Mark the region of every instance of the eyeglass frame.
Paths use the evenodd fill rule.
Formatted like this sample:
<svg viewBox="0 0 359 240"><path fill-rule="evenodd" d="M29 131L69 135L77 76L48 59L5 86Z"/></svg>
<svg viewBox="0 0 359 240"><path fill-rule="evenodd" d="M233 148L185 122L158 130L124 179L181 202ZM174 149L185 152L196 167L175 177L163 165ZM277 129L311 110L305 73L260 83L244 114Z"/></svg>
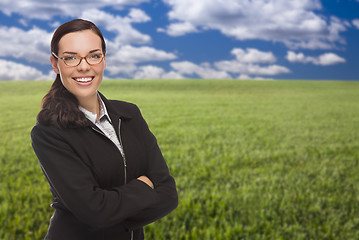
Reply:
<svg viewBox="0 0 359 240"><path fill-rule="evenodd" d="M96 63L97 64L92 64L87 61L87 57L91 54L93 53L90 53L84 57L79 56L80 60L78 64L74 66L68 65L64 59L64 57L61 57L57 56L53 51L52 54L55 58L63 60L63 62L64 62L66 66L72 67L76 67L80 65L83 59L85 59L86 63L90 65L91 66L93 66L99 64L103 61L104 57L105 57L103 53L99 53L101 54L101 58L100 62Z"/></svg>

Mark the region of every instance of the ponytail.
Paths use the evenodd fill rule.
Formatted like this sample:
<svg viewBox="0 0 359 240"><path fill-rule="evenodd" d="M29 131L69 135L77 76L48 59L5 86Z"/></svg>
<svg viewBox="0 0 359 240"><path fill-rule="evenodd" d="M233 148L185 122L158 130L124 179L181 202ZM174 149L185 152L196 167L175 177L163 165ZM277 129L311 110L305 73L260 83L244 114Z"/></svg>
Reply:
<svg viewBox="0 0 359 240"><path fill-rule="evenodd" d="M39 113L37 117L38 123L46 125L50 125L60 129L80 127L84 127L88 125L87 119L83 113L79 110L78 105L78 101L75 96L66 89L63 85L60 78L58 73L57 76L48 93L44 97L42 101L41 111Z"/></svg>

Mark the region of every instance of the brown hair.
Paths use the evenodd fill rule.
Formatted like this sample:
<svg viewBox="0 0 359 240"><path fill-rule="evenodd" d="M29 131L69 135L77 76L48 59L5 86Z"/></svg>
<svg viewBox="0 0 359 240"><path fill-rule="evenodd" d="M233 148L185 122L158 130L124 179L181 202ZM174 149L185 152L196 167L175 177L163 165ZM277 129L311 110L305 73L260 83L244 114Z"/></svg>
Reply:
<svg viewBox="0 0 359 240"><path fill-rule="evenodd" d="M36 120L41 124L54 126L57 128L61 129L86 126L88 122L85 116L78 108L78 101L75 96L66 89L63 85L59 74L57 74L56 78L49 91L44 97L42 101L41 111L39 113ZM104 38L101 32L95 24L89 21L80 19L76 19L63 24L57 28L53 35L51 43L51 52L58 54L60 40L65 35L69 33L87 30L92 30L101 38L103 54L106 54L106 46Z"/></svg>

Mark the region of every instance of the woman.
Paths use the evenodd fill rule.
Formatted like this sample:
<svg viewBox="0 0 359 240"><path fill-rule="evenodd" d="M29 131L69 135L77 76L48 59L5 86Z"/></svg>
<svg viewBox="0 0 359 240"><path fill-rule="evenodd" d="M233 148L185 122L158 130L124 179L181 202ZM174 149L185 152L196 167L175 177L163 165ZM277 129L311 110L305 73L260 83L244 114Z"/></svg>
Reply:
<svg viewBox="0 0 359 240"><path fill-rule="evenodd" d="M52 206L55 210L45 239L58 240L102 239L106 240L117 239L144 239L142 227L164 216L177 207L178 201L175 182L169 171L155 138L150 131L138 108L134 104L107 99L97 91L102 81L106 57L106 45L100 30L91 22L79 19L62 24L55 32L51 42L52 55L50 58L51 64L57 76L51 88L43 99L42 108L37 117L38 122L31 132L32 144L44 174L48 181L53 198Z"/></svg>

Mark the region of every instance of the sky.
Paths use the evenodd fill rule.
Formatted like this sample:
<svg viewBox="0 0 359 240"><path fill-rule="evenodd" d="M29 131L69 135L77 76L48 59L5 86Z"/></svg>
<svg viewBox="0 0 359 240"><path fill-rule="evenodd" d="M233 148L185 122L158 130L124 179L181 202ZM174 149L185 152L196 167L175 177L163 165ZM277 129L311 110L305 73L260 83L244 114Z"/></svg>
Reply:
<svg viewBox="0 0 359 240"><path fill-rule="evenodd" d="M107 44L105 79L179 79L184 78L201 79L274 79L323 80L359 80L359 0L86 0L59 0L55 1L41 0L0 0L0 80L52 80L56 77L49 62L51 37L56 28L61 24L76 18L80 18L92 21L101 29Z"/></svg>

